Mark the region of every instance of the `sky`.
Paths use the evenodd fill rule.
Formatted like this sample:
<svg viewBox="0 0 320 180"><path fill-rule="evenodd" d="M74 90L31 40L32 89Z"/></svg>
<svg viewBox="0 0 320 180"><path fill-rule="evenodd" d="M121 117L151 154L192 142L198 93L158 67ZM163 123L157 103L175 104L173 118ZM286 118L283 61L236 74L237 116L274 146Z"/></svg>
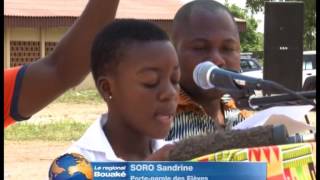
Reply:
<svg viewBox="0 0 320 180"><path fill-rule="evenodd" d="M264 14L263 12L259 12L259 13L254 15L254 17L257 21L258 22L258 26L257 30L258 32L262 32L263 34L264 30ZM229 5L230 4L234 4L241 8L245 9L245 6L246 0L228 0ZM225 0L215 0L221 3L222 4L226 3L225 2ZM182 1L184 3L186 3L191 1L193 0L179 0Z"/></svg>

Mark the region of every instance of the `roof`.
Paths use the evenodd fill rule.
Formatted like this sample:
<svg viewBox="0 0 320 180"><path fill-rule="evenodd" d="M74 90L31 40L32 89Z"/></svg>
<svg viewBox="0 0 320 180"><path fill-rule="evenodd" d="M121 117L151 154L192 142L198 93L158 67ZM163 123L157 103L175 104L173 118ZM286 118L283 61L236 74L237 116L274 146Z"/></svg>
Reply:
<svg viewBox="0 0 320 180"><path fill-rule="evenodd" d="M79 17L88 1L89 0L4 0L4 16L27 17ZM178 0L120 0L119 6L117 11L116 18L125 18L148 19L172 19L177 11L184 3ZM236 22L244 22L246 21L235 17Z"/></svg>
<svg viewBox="0 0 320 180"><path fill-rule="evenodd" d="M88 1L89 0L4 0L4 16L33 17L79 17ZM177 0L120 0L119 6L117 11L116 18L126 18L149 19L173 19L176 12L183 4L181 1Z"/></svg>
<svg viewBox="0 0 320 180"><path fill-rule="evenodd" d="M18 27L41 27L64 26L70 26L80 16L89 0L4 0L4 22L5 26ZM182 0L120 0L119 6L117 10L116 17L117 19L128 18L142 19L156 21L171 21L179 8L183 6ZM235 17L240 32L244 32L246 27L246 21Z"/></svg>

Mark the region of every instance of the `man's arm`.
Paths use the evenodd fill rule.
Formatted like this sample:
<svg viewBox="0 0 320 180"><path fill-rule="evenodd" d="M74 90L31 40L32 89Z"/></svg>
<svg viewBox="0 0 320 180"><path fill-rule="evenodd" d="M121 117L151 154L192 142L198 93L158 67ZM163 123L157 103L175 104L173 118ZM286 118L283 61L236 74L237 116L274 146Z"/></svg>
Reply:
<svg viewBox="0 0 320 180"><path fill-rule="evenodd" d="M105 25L113 20L115 16L119 1L120 0L89 0L88 4L79 19L75 22L57 45L52 54L29 65L26 70L25 75L22 81L21 91L19 96L18 105L18 111L21 116L28 117L39 111L67 90L79 84L86 76L89 72L91 46L95 36Z"/></svg>

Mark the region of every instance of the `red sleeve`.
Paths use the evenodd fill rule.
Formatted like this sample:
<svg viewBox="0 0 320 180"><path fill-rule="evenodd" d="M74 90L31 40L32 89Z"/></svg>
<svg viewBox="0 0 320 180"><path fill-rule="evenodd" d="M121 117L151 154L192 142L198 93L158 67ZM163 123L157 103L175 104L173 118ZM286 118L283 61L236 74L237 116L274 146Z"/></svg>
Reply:
<svg viewBox="0 0 320 180"><path fill-rule="evenodd" d="M16 121L17 120L22 120L18 118L20 117L18 116L13 114L18 114L17 111L17 104L20 91L20 88L22 80L26 66L18 66L20 67L9 68L4 70L4 128L5 128Z"/></svg>

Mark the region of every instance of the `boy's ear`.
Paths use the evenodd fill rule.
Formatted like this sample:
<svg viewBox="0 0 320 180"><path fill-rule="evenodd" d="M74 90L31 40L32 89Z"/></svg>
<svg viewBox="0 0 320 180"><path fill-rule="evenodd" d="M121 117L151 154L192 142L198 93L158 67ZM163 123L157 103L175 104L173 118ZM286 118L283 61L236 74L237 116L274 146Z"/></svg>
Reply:
<svg viewBox="0 0 320 180"><path fill-rule="evenodd" d="M111 81L110 77L106 76L100 76L97 80L97 85L99 93L103 96L104 100L107 101L112 97L111 84L112 84Z"/></svg>

